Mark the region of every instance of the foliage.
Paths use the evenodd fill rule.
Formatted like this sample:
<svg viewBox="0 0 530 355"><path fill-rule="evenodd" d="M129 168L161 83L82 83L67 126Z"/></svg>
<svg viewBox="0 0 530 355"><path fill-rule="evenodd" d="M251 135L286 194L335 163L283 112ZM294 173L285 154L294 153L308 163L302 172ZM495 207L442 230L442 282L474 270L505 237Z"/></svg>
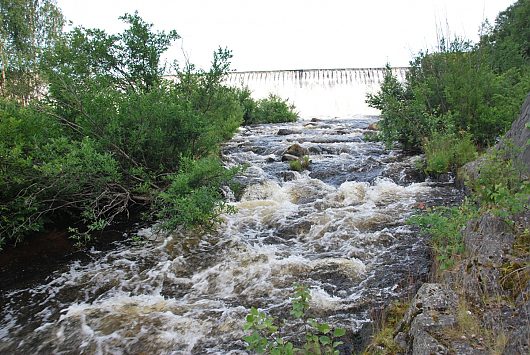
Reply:
<svg viewBox="0 0 530 355"><path fill-rule="evenodd" d="M456 171L457 168L476 158L477 152L469 134L458 135L453 133L435 132L429 138L425 139L423 146L425 152L426 164L425 171L429 174L440 174L449 171Z"/></svg>
<svg viewBox="0 0 530 355"><path fill-rule="evenodd" d="M498 15L493 28L486 24L487 31L481 36L480 46L485 50L492 65L498 72L505 72L512 68L528 68L530 64L530 28L529 20L530 16L530 3L525 0L518 0Z"/></svg>
<svg viewBox="0 0 530 355"><path fill-rule="evenodd" d="M301 171L309 169L309 167L311 163L309 156L306 155L302 157L302 158L290 161L289 164L290 169L296 171Z"/></svg>
<svg viewBox="0 0 530 355"><path fill-rule="evenodd" d="M508 220L511 215L524 211L528 206L528 198L530 194L530 184L523 174L524 167L518 165L514 160L510 159L510 151L515 148L506 145L502 149L493 149L483 156L482 162L480 166L480 172L476 179L468 179L466 184L474 193L474 197L481 206L495 214Z"/></svg>
<svg viewBox="0 0 530 355"><path fill-rule="evenodd" d="M283 99L273 94L271 94L266 98L255 101L251 96L251 91L247 88L239 90L239 98L240 104L243 109L244 125L267 123L273 123L292 122L296 121L298 117L298 113L295 112L295 107L293 104L289 104L287 99Z"/></svg>
<svg viewBox="0 0 530 355"><path fill-rule="evenodd" d="M522 101L526 95L530 86L530 73L528 45L528 22L530 7L527 1L519 1L498 16L495 27L485 32L479 44L475 45L458 37L451 39L442 36L437 49L433 52L420 52L412 61L405 83L400 83L388 69L379 92L374 95L368 95L367 100L369 105L381 111L381 117L379 138L389 146L398 141L405 150L422 150L423 142L437 132L465 132L479 148L493 144L508 129L510 124L517 115Z"/></svg>
<svg viewBox="0 0 530 355"><path fill-rule="evenodd" d="M243 338L247 343L247 350L262 354L262 353L283 355L300 354L340 354L337 348L344 343L335 340L345 335L345 330L341 328L332 329L327 323L319 323L313 319L307 317L307 312L309 309L310 293L307 287L302 285L295 285L295 293L292 301L292 311L289 313L296 319L301 319L304 321L305 335L305 342L302 348L296 348L292 342L288 341L281 336L283 333L282 326L276 325L276 320L272 317L252 307L250 312L246 317L246 322L243 329L251 334Z"/></svg>
<svg viewBox="0 0 530 355"><path fill-rule="evenodd" d="M504 149L491 149L482 159L478 176L474 179L467 178L466 184L474 193L459 206L453 207L439 207L424 214L411 217L409 222L418 226L431 237L431 243L442 270L452 267L455 261L464 250L461 232L464 226L471 220L485 213L491 213L502 218L508 223L513 224L512 215L528 210L528 201L530 194L530 185L522 173L521 167L517 167L513 160L509 159L509 153Z"/></svg>
<svg viewBox="0 0 530 355"><path fill-rule="evenodd" d="M21 103L28 104L30 100L37 97L43 85L38 69L41 58L42 51L52 46L61 33L64 21L63 17L54 0L0 0L0 64L1 68L0 87L1 96L15 100Z"/></svg>
<svg viewBox="0 0 530 355"><path fill-rule="evenodd" d="M13 103L0 103L0 130L2 137L0 144L0 198L0 245L7 240L18 241L24 234L42 228L47 219L67 215L83 223L70 230L79 242L88 240L91 232L105 228L119 215L126 214L132 204L141 204L150 207L161 206L160 212L150 214L168 220L162 225L176 229L177 224L212 226L218 219L219 213L230 209L222 200L221 188L236 171L224 169L217 158L220 143L230 138L242 122L242 114L237 91L222 85L222 78L229 68L231 51L221 49L215 52L211 70L197 70L189 63L183 68L176 67L178 80L172 81L162 79L166 69L159 57L178 36L176 32L153 32L152 25L145 22L136 14L121 16L128 26L121 34L109 35L102 30L77 28L65 34L39 60L42 76L50 84L46 99L24 109Z"/></svg>
<svg viewBox="0 0 530 355"><path fill-rule="evenodd" d="M233 207L225 202L222 194L221 187L227 184L235 174L239 172L240 168L225 169L217 158L209 157L196 160L186 158L182 159L178 173L168 175L167 179L171 184L158 195L157 216L163 220L162 228L172 230L179 226L190 227L198 226L210 228L219 222L219 215L223 212L234 212Z"/></svg>
<svg viewBox="0 0 530 355"><path fill-rule="evenodd" d="M371 106L381 111L381 119L378 123L380 130L377 137L389 147L395 142L399 142L404 150L417 150L421 144L422 138L425 137L430 129L430 123L427 116L415 106L408 103L411 101L411 94L392 74L390 66L387 65L384 76L383 82L378 93L374 95L370 94L367 97L367 103Z"/></svg>
<svg viewBox="0 0 530 355"><path fill-rule="evenodd" d="M456 260L464 251L464 247L462 235L462 229L466 223L477 215L477 209L471 202L466 200L461 206L455 207L438 207L432 210L428 210L426 214L417 215L410 218L407 222L420 227L422 231L430 236L430 242L434 251L437 260L442 270L450 268L454 265Z"/></svg>

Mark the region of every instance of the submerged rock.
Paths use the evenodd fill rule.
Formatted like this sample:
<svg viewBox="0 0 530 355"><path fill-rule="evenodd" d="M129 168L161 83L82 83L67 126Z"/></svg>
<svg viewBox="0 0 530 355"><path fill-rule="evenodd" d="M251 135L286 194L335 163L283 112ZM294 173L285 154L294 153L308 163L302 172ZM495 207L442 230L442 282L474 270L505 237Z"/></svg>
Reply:
<svg viewBox="0 0 530 355"><path fill-rule="evenodd" d="M280 128L277 133L277 135L283 136L285 135L289 135L298 134L302 132L296 130L285 128Z"/></svg>

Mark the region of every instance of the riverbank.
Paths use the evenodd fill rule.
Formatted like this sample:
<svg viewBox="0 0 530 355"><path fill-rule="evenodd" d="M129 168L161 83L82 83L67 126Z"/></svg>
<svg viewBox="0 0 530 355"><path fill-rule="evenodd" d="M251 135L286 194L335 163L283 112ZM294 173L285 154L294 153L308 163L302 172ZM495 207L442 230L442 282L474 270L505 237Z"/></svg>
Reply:
<svg viewBox="0 0 530 355"><path fill-rule="evenodd" d="M423 284L411 301L392 306L387 309L379 325L379 330L365 353L390 354L400 353L415 354L444 354L448 353L467 354L521 354L529 352L530 320L530 216L527 194L523 208L515 213L505 214L494 204L486 208L481 208L476 216L467 222L461 232L464 251L452 267L444 269L439 260L435 260L430 282ZM527 184L530 170L529 124L530 120L530 94L522 107L521 113L506 136L516 147L512 155L504 158L510 158L523 169L521 184ZM480 159L464 167L462 174L466 176L468 186L474 186L473 182L480 181L481 176L490 172L488 159ZM499 150L509 144L499 144L493 150ZM469 198L479 193L475 190Z"/></svg>

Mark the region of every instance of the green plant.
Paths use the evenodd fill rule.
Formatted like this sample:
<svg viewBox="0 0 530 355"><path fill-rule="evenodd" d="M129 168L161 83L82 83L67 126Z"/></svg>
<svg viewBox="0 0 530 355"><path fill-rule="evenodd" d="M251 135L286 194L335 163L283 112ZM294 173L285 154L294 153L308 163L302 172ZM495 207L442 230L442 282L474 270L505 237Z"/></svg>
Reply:
<svg viewBox="0 0 530 355"><path fill-rule="evenodd" d="M234 207L226 203L221 190L222 186L228 184L232 177L240 171L239 167L228 169L224 168L218 159L214 157L209 157L196 160L186 158L182 159L179 173L167 175L167 179L170 183L168 187L158 195L156 207L158 216L162 221L162 228L169 230L175 229L180 226L211 228L220 221L220 215L224 212L234 212Z"/></svg>
<svg viewBox="0 0 530 355"><path fill-rule="evenodd" d="M301 171L309 169L310 164L311 162L309 156L306 155L299 159L289 161L289 166L291 170L300 172Z"/></svg>
<svg viewBox="0 0 530 355"><path fill-rule="evenodd" d="M451 171L456 172L457 169L466 163L476 158L477 152L469 134L459 134L440 132L434 132L429 138L425 139L423 146L425 153L426 163L425 172L429 174L439 174Z"/></svg>
<svg viewBox="0 0 530 355"><path fill-rule="evenodd" d="M498 149L493 149L484 155L480 167L480 171L476 179L468 179L465 184L474 191L475 198L482 208L490 211L495 214L508 220L511 215L522 212L527 206L528 197L530 194L530 184L523 174L523 167L520 166L510 157L514 155L513 149L515 149L505 142L504 148Z"/></svg>
<svg viewBox="0 0 530 355"><path fill-rule="evenodd" d="M292 309L290 313L295 319L301 319L304 321L305 335L305 342L302 348L296 348L291 341L285 341L285 336L280 336L283 333L281 325L276 325L277 321L272 317L252 307L250 312L246 317L246 322L243 329L251 334L243 338L247 343L247 350L254 351L261 354L262 353L282 355L301 354L340 354L337 348L344 343L335 340L345 335L345 331L342 327L333 329L327 324L318 322L306 316L309 309L310 293L307 287L302 285L296 285L294 296L291 301L292 305Z"/></svg>
<svg viewBox="0 0 530 355"><path fill-rule="evenodd" d="M283 99L276 95L271 94L266 98L255 101L251 96L251 91L247 88L238 90L238 96L240 104L243 110L244 125L266 123L295 122L299 115L295 112L295 106L289 103L287 99Z"/></svg>
<svg viewBox="0 0 530 355"><path fill-rule="evenodd" d="M455 207L438 207L423 214L417 215L409 218L408 223L416 225L427 235L430 236L430 241L441 270L444 270L452 267L460 256L464 251L464 247L462 235L462 229L468 221L477 216L477 208L467 199L462 205Z"/></svg>

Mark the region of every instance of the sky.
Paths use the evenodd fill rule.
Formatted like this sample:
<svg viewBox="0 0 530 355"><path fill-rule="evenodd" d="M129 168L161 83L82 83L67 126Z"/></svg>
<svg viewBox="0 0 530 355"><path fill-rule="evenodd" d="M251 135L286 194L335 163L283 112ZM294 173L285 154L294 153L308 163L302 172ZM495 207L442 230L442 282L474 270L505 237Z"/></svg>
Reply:
<svg viewBox="0 0 530 355"><path fill-rule="evenodd" d="M126 12L133 13L136 9L145 21L155 24L157 30L176 30L182 38L168 51L166 59L183 61L184 53L191 62L202 68L209 68L213 51L220 46L229 48L233 53L232 68L239 71L289 69L381 67L388 63L394 66L406 66L415 53L421 50L434 48L437 40L437 33L462 36L474 41L478 40L480 26L486 19L493 24L497 14L512 4L513 0L287 0L90 0L57 0L66 18L75 24L90 28L98 27L112 33L121 31L124 27L118 17Z"/></svg>

